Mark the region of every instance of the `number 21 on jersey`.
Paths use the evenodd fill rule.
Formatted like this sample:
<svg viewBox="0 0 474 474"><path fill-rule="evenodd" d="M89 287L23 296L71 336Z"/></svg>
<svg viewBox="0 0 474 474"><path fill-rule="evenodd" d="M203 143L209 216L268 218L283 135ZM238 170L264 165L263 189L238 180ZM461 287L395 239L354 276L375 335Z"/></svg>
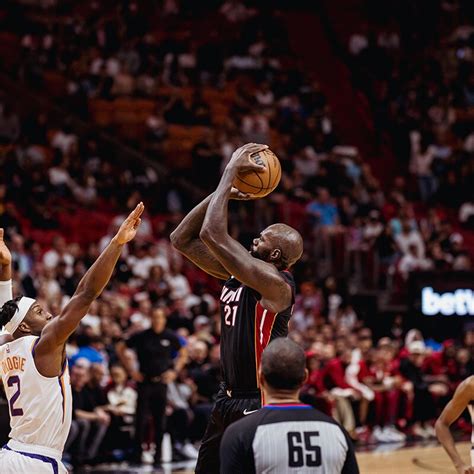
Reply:
<svg viewBox="0 0 474 474"><path fill-rule="evenodd" d="M237 304L231 305L228 304L224 306L224 320L226 325L234 327L235 325L236 318L238 306Z"/></svg>

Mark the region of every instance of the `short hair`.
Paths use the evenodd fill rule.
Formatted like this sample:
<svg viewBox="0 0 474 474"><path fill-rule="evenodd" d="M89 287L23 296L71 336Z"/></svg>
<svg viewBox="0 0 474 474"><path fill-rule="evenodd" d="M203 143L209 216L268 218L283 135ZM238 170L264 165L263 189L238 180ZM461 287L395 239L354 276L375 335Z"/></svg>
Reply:
<svg viewBox="0 0 474 474"><path fill-rule="evenodd" d="M3 305L0 309L0 328L6 325L12 318L18 310L18 304L22 297L22 295L20 295L11 300L7 301Z"/></svg>
<svg viewBox="0 0 474 474"><path fill-rule="evenodd" d="M264 351L262 356L261 369L267 383L271 387L276 389L291 390L295 390L302 386L305 379L306 358L303 350L298 344L287 338L277 338L271 342Z"/></svg>

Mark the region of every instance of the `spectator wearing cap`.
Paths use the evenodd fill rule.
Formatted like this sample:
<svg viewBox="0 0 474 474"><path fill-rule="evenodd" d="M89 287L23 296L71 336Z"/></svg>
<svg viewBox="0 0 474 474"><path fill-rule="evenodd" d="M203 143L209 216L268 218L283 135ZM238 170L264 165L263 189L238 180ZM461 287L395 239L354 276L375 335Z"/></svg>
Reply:
<svg viewBox="0 0 474 474"><path fill-rule="evenodd" d="M441 351L437 351L427 356L423 367L424 372L432 383L436 382L448 386L450 379L455 375L457 367L456 358L456 349L455 342L452 338L447 340L443 341Z"/></svg>
<svg viewBox="0 0 474 474"><path fill-rule="evenodd" d="M404 378L412 383L414 388L413 425L412 430L414 435L424 439L434 437L435 435L433 426L433 422L436 414L433 398L430 389L430 385L426 380L422 368L427 354L426 347L423 341L415 340L408 345L408 357L402 360L400 364L400 372Z"/></svg>

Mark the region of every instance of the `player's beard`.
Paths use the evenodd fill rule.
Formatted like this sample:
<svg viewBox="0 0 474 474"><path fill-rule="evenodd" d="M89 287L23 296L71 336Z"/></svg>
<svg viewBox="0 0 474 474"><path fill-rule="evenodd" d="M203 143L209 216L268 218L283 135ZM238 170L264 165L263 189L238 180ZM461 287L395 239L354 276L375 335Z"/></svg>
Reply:
<svg viewBox="0 0 474 474"><path fill-rule="evenodd" d="M255 248L253 244L252 245L250 249L250 253L253 257L264 261L268 261L268 258L270 254L270 251L265 251L260 250L260 251Z"/></svg>

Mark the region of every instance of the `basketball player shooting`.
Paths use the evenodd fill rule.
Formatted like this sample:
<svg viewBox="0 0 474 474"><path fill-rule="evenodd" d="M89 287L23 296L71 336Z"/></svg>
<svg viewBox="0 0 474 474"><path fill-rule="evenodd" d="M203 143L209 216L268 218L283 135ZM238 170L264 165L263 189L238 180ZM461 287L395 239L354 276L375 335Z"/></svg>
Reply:
<svg viewBox="0 0 474 474"><path fill-rule="evenodd" d="M451 400L446 406L435 424L437 438L440 442L451 459L456 469L459 474L474 474L474 430L471 435L471 466L466 465L457 451L453 437L450 431L451 424L460 417L464 410L468 408L474 427L474 376L470 376L461 383L456 390Z"/></svg>
<svg viewBox="0 0 474 474"><path fill-rule="evenodd" d="M0 371L10 410L10 441L0 452L0 470L1 474L38 473L68 473L61 461L63 448L70 429L72 410L72 402L65 350L65 344L89 309L90 305L101 293L109 281L123 246L135 237L144 208L141 202L125 220L114 237L81 280L73 296L58 316L53 318L35 299L22 296L12 299L11 272L11 255L3 240L3 228L0 232L0 305L0 323L11 336L0 348Z"/></svg>
<svg viewBox="0 0 474 474"><path fill-rule="evenodd" d="M252 199L251 195L246 195L233 188L232 184L237 174L252 171L261 172L264 168L249 157L266 149L267 145L247 144L235 151L224 171L217 189L188 214L171 236L172 244L189 259L206 272L225 281L220 297L221 319L221 369L223 380L200 450L196 470L198 474L208 474L219 473L219 447L222 436L227 426L261 407L261 395L257 376L263 350L273 338L287 336L294 298L294 280L288 269L301 257L303 250L303 240L296 230L284 224L274 224L264 230L254 239L250 252L228 234L228 199Z"/></svg>

